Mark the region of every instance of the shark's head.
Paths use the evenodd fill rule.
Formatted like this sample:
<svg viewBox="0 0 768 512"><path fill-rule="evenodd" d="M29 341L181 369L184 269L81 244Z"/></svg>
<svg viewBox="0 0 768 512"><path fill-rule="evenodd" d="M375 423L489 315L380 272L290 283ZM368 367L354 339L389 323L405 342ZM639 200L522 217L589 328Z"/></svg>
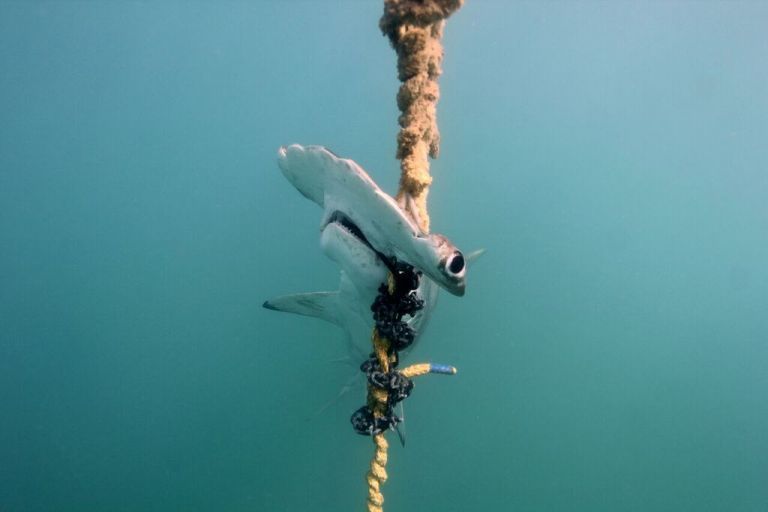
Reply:
<svg viewBox="0 0 768 512"><path fill-rule="evenodd" d="M321 246L326 254L339 263L345 271L351 274L357 274L359 278L376 279L385 268L383 260L388 257L372 245L369 237L351 215L347 215L339 210L334 210L322 224ZM466 262L463 254L445 236L438 234L423 234L414 232L410 243L403 247L393 247L395 257L413 265L423 272L442 288L455 295L462 296L465 290Z"/></svg>
<svg viewBox="0 0 768 512"><path fill-rule="evenodd" d="M414 246L418 254L414 261L410 262L422 271L444 289L456 296L463 296L465 292L466 262L463 254L445 236L438 234L431 234L427 235L419 235L414 238Z"/></svg>
<svg viewBox="0 0 768 512"><path fill-rule="evenodd" d="M352 274L354 269L362 269L366 278L371 278L381 270L369 273L370 265L360 265L378 259L383 263L394 257L419 269L441 287L454 295L463 296L465 289L466 262L463 254L446 238L437 234L423 234L409 212L405 211L392 197L383 192L361 167L352 160L340 158L322 146L306 146L292 145L279 150L278 163L284 175L301 193L324 209L321 241L324 251L342 266L345 271Z"/></svg>

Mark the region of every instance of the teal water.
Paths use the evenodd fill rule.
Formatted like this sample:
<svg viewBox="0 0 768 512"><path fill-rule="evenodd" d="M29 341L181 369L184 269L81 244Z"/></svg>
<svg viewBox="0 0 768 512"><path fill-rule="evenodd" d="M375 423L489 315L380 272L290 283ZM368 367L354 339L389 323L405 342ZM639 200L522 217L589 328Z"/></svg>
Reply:
<svg viewBox="0 0 768 512"><path fill-rule="evenodd" d="M351 432L349 414L362 403L362 389L317 415L348 378L340 332L331 326L260 309L264 299L288 292L333 289L337 270L318 250L319 211L284 181L275 164L276 148L287 143L324 144L362 164L390 192L397 186L395 55L377 29L380 2L145 3L141 2L3 2L0 10L0 511L227 511L363 510L370 441ZM466 250L485 247L488 253L472 269L465 298L443 295L429 329L410 359L455 364L457 377L422 377L407 404L407 449L393 444L385 493L388 511L768 511L768 60L768 8L764 2L513 3L472 0L449 21L439 117L443 143L430 202L433 226Z"/></svg>

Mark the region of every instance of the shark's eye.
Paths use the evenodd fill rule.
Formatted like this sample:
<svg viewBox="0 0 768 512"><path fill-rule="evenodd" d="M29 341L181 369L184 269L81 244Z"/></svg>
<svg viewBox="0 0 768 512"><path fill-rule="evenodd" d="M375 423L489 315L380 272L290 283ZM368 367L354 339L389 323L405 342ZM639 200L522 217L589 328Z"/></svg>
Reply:
<svg viewBox="0 0 768 512"><path fill-rule="evenodd" d="M454 274L458 274L461 273L465 266L465 261L463 256L461 252L457 251L449 258L446 266L449 271Z"/></svg>

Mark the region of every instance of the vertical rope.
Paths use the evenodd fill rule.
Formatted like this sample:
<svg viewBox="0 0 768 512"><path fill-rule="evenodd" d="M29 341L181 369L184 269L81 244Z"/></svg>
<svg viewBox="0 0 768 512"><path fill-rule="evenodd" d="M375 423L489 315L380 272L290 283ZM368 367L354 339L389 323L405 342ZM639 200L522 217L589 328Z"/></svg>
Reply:
<svg viewBox="0 0 768 512"><path fill-rule="evenodd" d="M397 103L400 110L397 157L401 162L401 177L397 198L400 204L416 221L423 232L429 232L429 218L427 208L428 188L432 181L429 170L429 157L438 158L440 137L436 117L436 107L439 96L438 78L442 72L443 48L441 42L444 20L463 4L463 0L384 0L384 13L379 24L381 30L389 39L398 56L398 77L402 83L397 96ZM388 443L383 433L372 436L375 449L367 476L368 490L368 512L383 512L384 498L380 488L387 480L386 466L388 455ZM390 372L390 342L379 335L378 329L374 328L372 338L374 352L383 372ZM388 398L386 390L368 385L368 406L377 419L385 414ZM419 365L419 369L412 369L414 375L421 375L429 371L429 366ZM394 281L390 273L388 281L389 294L393 293ZM452 373L442 368L434 373Z"/></svg>
<svg viewBox="0 0 768 512"><path fill-rule="evenodd" d="M386 466L388 458L388 444L383 433L373 436L375 450L366 479L369 487L368 500L368 512L382 512L384 499L381 487L387 480ZM388 398L387 391L368 384L368 407L373 411L374 417L378 418L384 415ZM374 328L372 339L375 354L384 372L389 372L389 357L388 352L390 343L387 339L379 336L378 329Z"/></svg>
<svg viewBox="0 0 768 512"><path fill-rule="evenodd" d="M388 458L388 444L383 433L372 436L375 447L374 455L371 461L370 468L366 478L369 490L368 495L368 512L382 512L384 499L381 487L387 480L386 466ZM380 336L377 328L373 328L372 341L374 353L383 372L390 372L390 358L389 353L390 343L387 339ZM368 407L373 413L375 418L381 417L385 414L388 397L387 391L368 384ZM391 272L388 276L388 290L391 295L394 291L394 280Z"/></svg>
<svg viewBox="0 0 768 512"><path fill-rule="evenodd" d="M399 79L402 83L397 96L397 103L401 113L398 120L401 127L398 136L397 158L401 161L401 177L397 199L419 224L422 231L429 232L429 218L427 208L428 189L431 182L429 157L438 158L440 138L436 115L436 108L440 94L438 79L442 71L443 47L441 41L445 19L461 7L463 0L384 0L384 14L380 21L380 29L389 39L397 54Z"/></svg>

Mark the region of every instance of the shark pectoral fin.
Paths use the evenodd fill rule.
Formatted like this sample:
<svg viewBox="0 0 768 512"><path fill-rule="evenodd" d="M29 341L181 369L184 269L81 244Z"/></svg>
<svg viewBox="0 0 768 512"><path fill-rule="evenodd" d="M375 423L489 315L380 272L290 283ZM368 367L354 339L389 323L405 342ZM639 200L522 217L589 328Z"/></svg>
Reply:
<svg viewBox="0 0 768 512"><path fill-rule="evenodd" d="M338 325L337 302L338 292L311 292L282 296L264 302L263 307L268 309L293 313L301 315L319 318Z"/></svg>

